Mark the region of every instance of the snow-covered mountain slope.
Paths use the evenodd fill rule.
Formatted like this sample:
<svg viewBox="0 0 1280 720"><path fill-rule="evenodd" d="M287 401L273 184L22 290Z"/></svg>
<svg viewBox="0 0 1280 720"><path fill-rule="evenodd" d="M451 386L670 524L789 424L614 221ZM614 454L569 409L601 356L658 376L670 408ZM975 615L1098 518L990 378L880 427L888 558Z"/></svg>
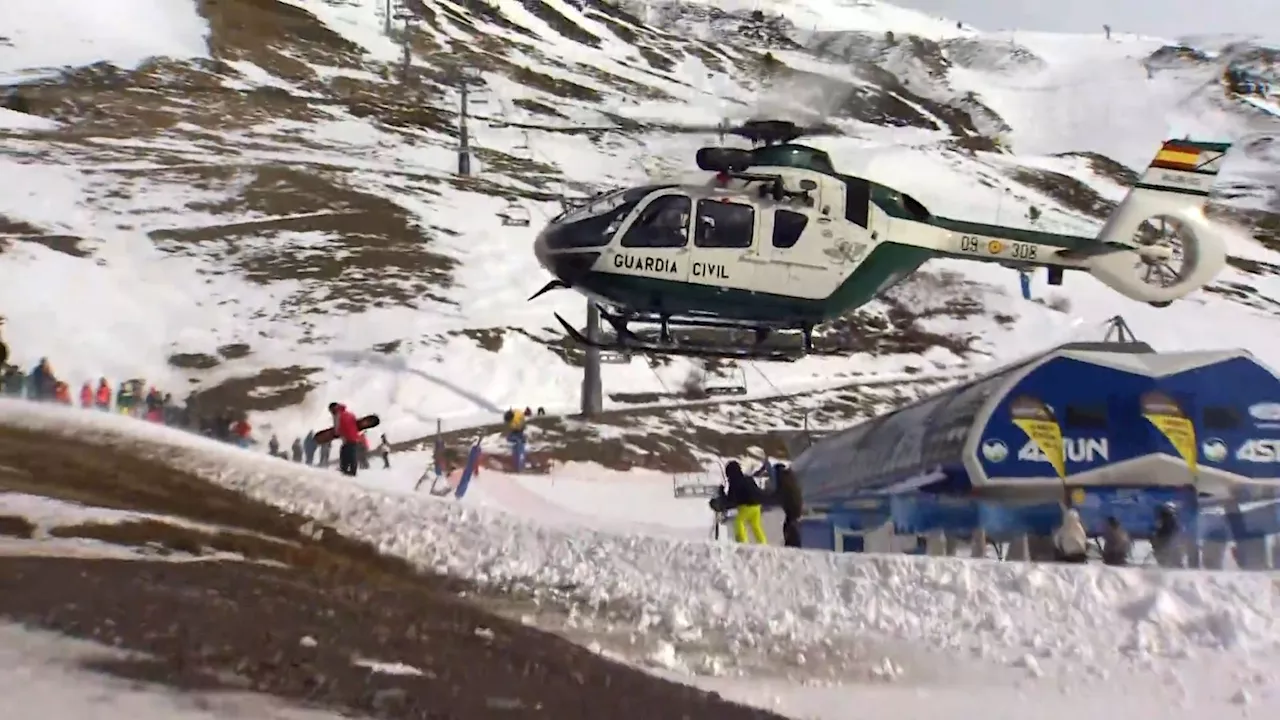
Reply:
<svg viewBox="0 0 1280 720"><path fill-rule="evenodd" d="M615 6L594 0L409 1L397 5L388 35L383 1L103 0L90 12L70 0L47 0L38 7L0 7L0 76L12 84L0 123L1 306L14 361L28 365L45 355L68 381L142 376L179 394L189 387L203 406L253 410L258 425L292 433L314 425L334 398L380 414L394 439L421 436L444 417L451 427L491 420L509 405L572 409L580 384L575 352L552 329L552 312L580 320L585 304L571 295L525 300L545 279L528 248L540 223L559 210L558 197L689 171L696 148L714 141L718 123L765 114L824 120L840 134L812 139L844 168L908 190L936 212L979 221L1027 225L1074 232L1094 230L1167 130L1246 140L1223 176L1233 202L1228 219L1250 226L1231 240L1234 265L1211 289L1162 311L1127 303L1089 278L1070 277L1064 288L1036 287L1036 301L1023 301L1013 271L941 260L841 326L847 356L722 371L763 377L755 389L782 392L910 367L944 372L1038 349L1117 312L1157 347L1246 346L1279 363L1273 310L1280 293L1280 221L1262 211L1274 203L1273 116L1217 83L1226 66L1248 55L1260 73L1268 68L1265 49L1247 46L1172 49L1149 37L990 33L871 0L851 4L814 0L758 5L730 1ZM608 394L669 393L690 375L690 364L634 362L605 368ZM473 91L475 176L454 175L459 78L477 72L485 83ZM502 212L529 214L529 228L501 225ZM403 72L401 40L407 40L411 64Z"/></svg>

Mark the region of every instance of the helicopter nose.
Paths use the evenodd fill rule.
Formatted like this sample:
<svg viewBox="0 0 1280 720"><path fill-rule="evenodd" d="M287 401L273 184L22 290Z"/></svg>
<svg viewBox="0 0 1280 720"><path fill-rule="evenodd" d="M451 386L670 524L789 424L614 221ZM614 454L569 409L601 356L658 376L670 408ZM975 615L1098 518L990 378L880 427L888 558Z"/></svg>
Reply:
<svg viewBox="0 0 1280 720"><path fill-rule="evenodd" d="M533 248L535 256L539 264L549 272L552 272L552 267L550 262L548 241L547 236L550 229L544 229L535 239Z"/></svg>

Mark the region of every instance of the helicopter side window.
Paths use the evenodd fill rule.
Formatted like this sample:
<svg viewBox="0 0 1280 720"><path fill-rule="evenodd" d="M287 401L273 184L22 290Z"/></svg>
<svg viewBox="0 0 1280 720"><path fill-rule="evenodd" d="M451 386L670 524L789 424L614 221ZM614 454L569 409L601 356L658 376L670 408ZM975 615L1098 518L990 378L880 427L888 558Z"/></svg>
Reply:
<svg viewBox="0 0 1280 720"><path fill-rule="evenodd" d="M687 231L692 202L688 197L680 195L666 195L655 199L641 211L640 215L627 231L621 242L623 247L644 248L675 248L684 247L688 242Z"/></svg>
<svg viewBox="0 0 1280 720"><path fill-rule="evenodd" d="M705 248L750 248L754 241L754 208L749 205L711 200L700 200L698 204L698 218L695 230L695 246Z"/></svg>
<svg viewBox="0 0 1280 720"><path fill-rule="evenodd" d="M798 241L807 225L808 217L800 213L780 209L775 211L772 243L774 248L787 249L792 248Z"/></svg>

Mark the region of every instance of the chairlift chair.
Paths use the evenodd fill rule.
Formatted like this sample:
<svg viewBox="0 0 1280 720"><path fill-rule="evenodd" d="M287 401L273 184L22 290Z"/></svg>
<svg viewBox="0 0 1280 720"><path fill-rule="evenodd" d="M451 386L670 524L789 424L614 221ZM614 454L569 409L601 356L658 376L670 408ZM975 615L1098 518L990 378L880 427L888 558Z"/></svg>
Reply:
<svg viewBox="0 0 1280 720"><path fill-rule="evenodd" d="M628 354L614 351L600 351L600 362L603 364L630 364L633 358Z"/></svg>
<svg viewBox="0 0 1280 720"><path fill-rule="evenodd" d="M710 386L704 388L704 392L709 396L737 396L747 394L747 387L745 369L737 365L733 378L736 382Z"/></svg>
<svg viewBox="0 0 1280 720"><path fill-rule="evenodd" d="M498 214L503 226L522 227L527 227L531 225L531 217L527 209L520 205L512 201Z"/></svg>

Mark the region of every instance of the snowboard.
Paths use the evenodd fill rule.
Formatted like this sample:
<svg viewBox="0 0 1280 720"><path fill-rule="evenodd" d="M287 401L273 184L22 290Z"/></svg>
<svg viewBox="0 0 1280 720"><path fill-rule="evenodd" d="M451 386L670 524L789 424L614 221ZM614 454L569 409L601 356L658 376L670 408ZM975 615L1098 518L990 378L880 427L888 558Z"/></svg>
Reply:
<svg viewBox="0 0 1280 720"><path fill-rule="evenodd" d="M335 429L331 427L327 427L314 433L314 439L317 444L325 444L329 443L335 439L336 435ZM380 423L379 415L373 414L362 417L357 420L357 425L360 430L363 431L377 427Z"/></svg>

